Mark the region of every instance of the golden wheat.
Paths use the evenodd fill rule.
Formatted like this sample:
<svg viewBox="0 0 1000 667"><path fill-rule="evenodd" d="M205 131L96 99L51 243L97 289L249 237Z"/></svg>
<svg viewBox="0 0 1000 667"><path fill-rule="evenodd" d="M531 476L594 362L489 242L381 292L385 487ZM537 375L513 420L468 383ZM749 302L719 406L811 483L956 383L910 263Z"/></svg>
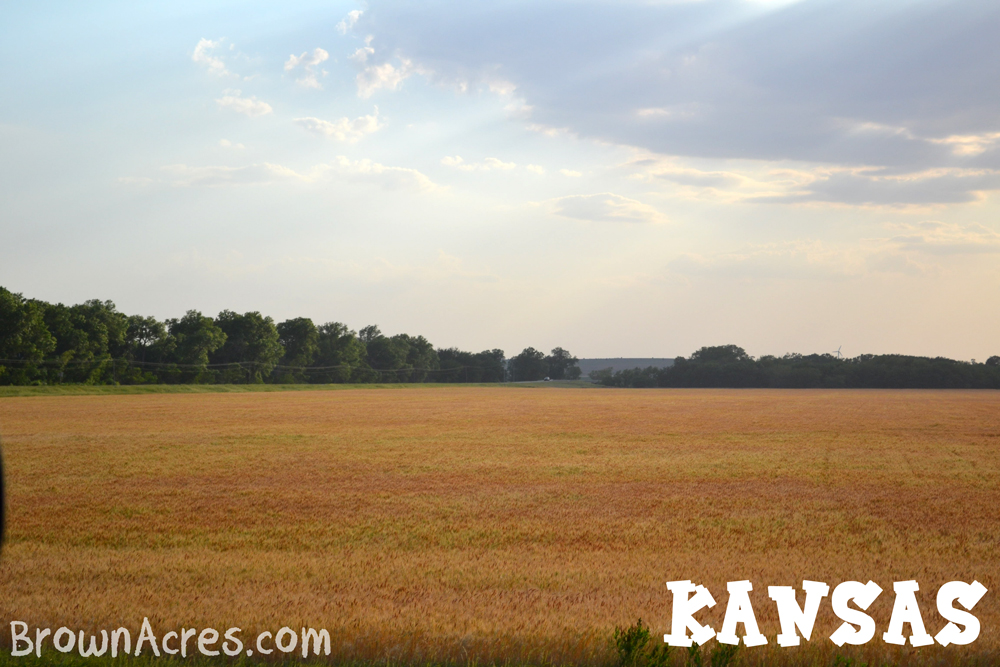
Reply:
<svg viewBox="0 0 1000 667"><path fill-rule="evenodd" d="M1000 393L943 391L529 390L503 387L182 395L37 397L0 399L0 428L9 474L9 540L0 564L0 620L83 629L138 625L146 615L160 632L181 627L242 627L245 633L304 625L331 629L338 657L524 659L593 662L606 658L609 630L643 617L656 633L668 631L671 599L664 582L690 578L709 587L721 603L703 617L720 627L728 580L750 579L760 629L773 640L779 625L766 586L873 579L886 590L870 611L883 631L892 606L891 582L915 578L929 632L940 630L933 594L943 581L977 579L991 590L975 610L983 625L978 650L1000 649L1000 487ZM840 622L823 604L811 645L829 645L828 635Z"/></svg>

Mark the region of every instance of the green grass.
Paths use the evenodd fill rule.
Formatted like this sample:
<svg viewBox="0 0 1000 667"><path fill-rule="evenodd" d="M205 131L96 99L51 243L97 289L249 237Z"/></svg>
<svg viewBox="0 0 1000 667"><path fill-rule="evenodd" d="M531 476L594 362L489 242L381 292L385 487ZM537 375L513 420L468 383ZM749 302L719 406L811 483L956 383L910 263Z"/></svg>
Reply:
<svg viewBox="0 0 1000 667"><path fill-rule="evenodd" d="M359 389L443 388L456 386L473 387L487 387L506 386L520 388L597 388L601 386L583 381L552 381L554 382L494 383L379 383L355 384L161 384L139 385L94 385L66 384L42 386L0 386L0 398L19 397L95 395L137 395L163 393L180 394L304 391Z"/></svg>

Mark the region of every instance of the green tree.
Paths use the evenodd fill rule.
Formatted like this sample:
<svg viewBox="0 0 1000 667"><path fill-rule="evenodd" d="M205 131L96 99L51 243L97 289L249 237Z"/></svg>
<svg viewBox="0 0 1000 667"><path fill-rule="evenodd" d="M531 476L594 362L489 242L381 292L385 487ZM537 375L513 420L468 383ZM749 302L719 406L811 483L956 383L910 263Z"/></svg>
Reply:
<svg viewBox="0 0 1000 667"><path fill-rule="evenodd" d="M548 374L548 365L546 361L546 355L532 347L527 347L519 354L511 359L510 366L512 381L535 381L542 380Z"/></svg>
<svg viewBox="0 0 1000 667"><path fill-rule="evenodd" d="M272 318L263 316L257 311L241 314L224 309L214 321L226 336L225 343L210 356L212 364L234 364L234 366L226 369L220 374L224 381L238 383L262 383L271 373L284 351L279 341L279 334Z"/></svg>
<svg viewBox="0 0 1000 667"><path fill-rule="evenodd" d="M377 372L376 377L379 381L388 382L396 382L405 381L408 377L408 372L411 368L406 361L410 350L406 340L398 337L390 338L380 335L365 342L368 366Z"/></svg>
<svg viewBox="0 0 1000 667"><path fill-rule="evenodd" d="M56 339L56 353L58 365L50 370L50 380L95 384L117 380L118 368L111 360L123 357L126 351L127 316L117 311L113 301L90 300L70 307L60 304L43 304L46 326Z"/></svg>
<svg viewBox="0 0 1000 667"><path fill-rule="evenodd" d="M550 355L545 360L548 367L548 376L553 380L579 379L581 372L577 365L578 359L560 346L552 350Z"/></svg>
<svg viewBox="0 0 1000 667"><path fill-rule="evenodd" d="M378 338L383 337L383 335L377 325L369 325L362 328L358 333L358 337L362 343L367 344Z"/></svg>
<svg viewBox="0 0 1000 667"><path fill-rule="evenodd" d="M499 349L489 350L474 354L454 348L436 350L439 368L442 372L435 374L433 379L442 382L467 382L471 383L488 382L503 382L505 378L505 356L504 351Z"/></svg>
<svg viewBox="0 0 1000 667"><path fill-rule="evenodd" d="M48 330L44 320L44 308L37 302L24 299L21 294L15 294L0 286L0 384L29 384L42 378L38 365L55 349L56 341Z"/></svg>
<svg viewBox="0 0 1000 667"><path fill-rule="evenodd" d="M307 382L308 375L304 368L312 364L319 352L319 332L311 319L301 317L282 322L277 325L279 341L284 350L284 355L278 364L288 367L275 370L275 377L280 382Z"/></svg>
<svg viewBox="0 0 1000 667"><path fill-rule="evenodd" d="M478 381L470 378L470 368L474 367L475 357L472 353L463 351L456 348L437 349L440 372L435 379L441 382L461 382Z"/></svg>
<svg viewBox="0 0 1000 667"><path fill-rule="evenodd" d="M406 334L398 334L390 339L406 346L406 354L404 366L410 369L409 373L401 374L399 381L422 382L428 379L429 371L437 371L440 367L438 353L430 342L423 336L410 336Z"/></svg>
<svg viewBox="0 0 1000 667"><path fill-rule="evenodd" d="M505 354L503 350L499 349L492 349L483 351L475 355L474 363L478 368L478 372L475 378L469 381L486 382L503 382L505 379Z"/></svg>
<svg viewBox="0 0 1000 667"><path fill-rule="evenodd" d="M309 377L311 383L341 383L353 381L368 381L373 377L365 362L366 354L366 347L358 337L356 333L340 322L329 322L318 327L317 353Z"/></svg>
<svg viewBox="0 0 1000 667"><path fill-rule="evenodd" d="M167 361L174 345L174 341L168 334L164 323L151 316L128 315L125 337L125 351L124 357L128 362L124 369L119 369L118 378L121 383L140 384L154 383L159 380L158 371L163 370L159 367L150 368L147 362L154 364Z"/></svg>
<svg viewBox="0 0 1000 667"><path fill-rule="evenodd" d="M125 338L125 344L128 358L143 362L147 361L147 356L152 348L158 345L162 345L167 338L167 329L164 323L151 316L146 317L137 315L128 316Z"/></svg>
<svg viewBox="0 0 1000 667"><path fill-rule="evenodd" d="M209 362L209 356L221 347L226 341L227 336L211 317L204 316L198 310L189 310L182 319L168 319L166 324L173 343L173 361L183 367L168 375L170 380L186 382L203 382L212 378L206 371L206 367Z"/></svg>
<svg viewBox="0 0 1000 667"><path fill-rule="evenodd" d="M691 355L690 362L713 363L731 363L751 361L752 359L743 348L731 344L722 346L702 347Z"/></svg>

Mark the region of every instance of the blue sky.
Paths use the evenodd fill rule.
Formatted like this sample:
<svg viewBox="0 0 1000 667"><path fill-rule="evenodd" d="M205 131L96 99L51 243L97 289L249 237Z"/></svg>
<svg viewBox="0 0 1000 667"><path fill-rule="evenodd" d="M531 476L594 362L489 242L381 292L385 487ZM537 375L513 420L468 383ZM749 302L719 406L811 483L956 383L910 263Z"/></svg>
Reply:
<svg viewBox="0 0 1000 667"><path fill-rule="evenodd" d="M847 354L896 352L981 360L1000 351L1000 85L1000 6L993 3L913 0L760 2L721 0L661 2L375 2L200 3L20 3L7 8L0 29L0 284L29 296L68 303L111 298L123 311L173 318L186 310L259 310L279 320L300 315L426 336L437 345L472 349L564 346L579 356L684 356L702 345L738 343L754 355L843 350Z"/></svg>

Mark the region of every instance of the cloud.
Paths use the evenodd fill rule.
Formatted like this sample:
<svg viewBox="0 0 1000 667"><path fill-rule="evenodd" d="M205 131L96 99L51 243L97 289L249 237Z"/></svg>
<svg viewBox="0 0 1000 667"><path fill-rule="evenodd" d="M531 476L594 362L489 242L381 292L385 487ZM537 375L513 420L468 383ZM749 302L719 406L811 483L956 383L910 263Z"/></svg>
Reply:
<svg viewBox="0 0 1000 667"><path fill-rule="evenodd" d="M396 90L402 82L415 71L411 61L403 59L398 67L388 63L366 65L356 78L359 97L368 98L377 90L381 89Z"/></svg>
<svg viewBox="0 0 1000 667"><path fill-rule="evenodd" d="M256 163L237 167L215 165L198 167L181 164L168 165L161 168L167 175L167 179L152 179L141 177L122 177L117 181L124 185L150 185L157 182L179 187L214 187L275 185L285 183L316 184L332 180L371 184L389 190L411 189L421 191L432 191L440 188L420 171L411 168L387 166L368 159L352 160L344 156L337 156L333 162L314 165L304 173L282 165L270 163Z"/></svg>
<svg viewBox="0 0 1000 667"><path fill-rule="evenodd" d="M473 82L495 79L510 83L531 110L532 123L541 127L570 129L575 135L663 154L697 158L762 160L845 166L869 165L915 172L943 168L1000 168L1000 104L995 94L996 63L1000 55L1000 10L993 4L973 1L873 3L863 0L777 4L704 0L697 2L583 3L567 13L565 3L547 0L527 4L463 3L414 4L398 0L384 0L367 10L381 48L408 64L408 69L373 72L368 91L383 80L395 86L403 73L424 67L440 80Z"/></svg>
<svg viewBox="0 0 1000 667"><path fill-rule="evenodd" d="M240 90L226 91L228 93L216 101L221 108L227 108L250 117L256 117L272 113L273 109L268 103L258 100L253 95L249 98L242 98Z"/></svg>
<svg viewBox="0 0 1000 667"><path fill-rule="evenodd" d="M932 139L928 139L931 143L950 146L954 154L960 156L975 156L995 148L1000 142L1000 132L992 132L975 135L952 135L944 138Z"/></svg>
<svg viewBox="0 0 1000 667"><path fill-rule="evenodd" d="M666 222L666 217L654 208L641 202L609 192L595 194L566 196L547 201L554 214L564 217L581 220L601 222L654 223Z"/></svg>
<svg viewBox="0 0 1000 667"><path fill-rule="evenodd" d="M373 114L358 117L352 120L344 117L332 122L312 117L299 118L293 119L296 124L313 133L331 138L341 142L354 143L365 136L373 133L380 129L383 125L379 123L378 114L378 108L376 105Z"/></svg>
<svg viewBox="0 0 1000 667"><path fill-rule="evenodd" d="M241 143L235 143L229 140L225 139L220 139L219 146L224 148L241 149L245 149L245 145Z"/></svg>
<svg viewBox="0 0 1000 667"><path fill-rule="evenodd" d="M918 171L876 166L838 166L760 162L747 160L711 161L662 156L641 152L618 168L630 173L629 177L651 184L669 184L674 187L666 192L688 198L732 203L801 204L826 204L841 206L904 208L959 204L981 200L990 192L1000 190L1000 169L941 168ZM699 168L706 163L723 168L707 169ZM877 131L891 131L890 127Z"/></svg>
<svg viewBox="0 0 1000 667"><path fill-rule="evenodd" d="M936 273L942 266L941 261L951 256L994 254L1000 253L1000 233L979 224L964 225L934 221L886 225L898 234L887 237L862 240L853 244L831 244L815 240L801 240L764 244L754 244L741 251L708 255L685 253L668 262L667 267L671 272L692 276L712 276L730 279L755 279L824 280L862 277L871 273L891 273L909 275L924 275Z"/></svg>
<svg viewBox="0 0 1000 667"><path fill-rule="evenodd" d="M937 221L925 221L917 224L902 224L892 226L901 233L882 241L887 245L906 251L938 255L1000 253L1000 234L980 224L961 225L956 223L948 223Z"/></svg>
<svg viewBox="0 0 1000 667"><path fill-rule="evenodd" d="M332 163L318 166L314 171L319 174L333 174L350 180L375 184L386 189L394 190L408 188L429 191L440 188L425 175L418 170L410 168L386 166L368 159L354 161L344 156L337 156L336 161Z"/></svg>
<svg viewBox="0 0 1000 667"><path fill-rule="evenodd" d="M771 163L755 161L709 161L663 156L646 152L637 152L632 159L619 166L620 171L629 172L628 178L642 181L654 187L667 188L665 193L689 199L731 203L751 201L782 201L792 195L800 195L808 185L830 172L830 168L819 168L809 165L787 165L777 168ZM717 167L709 169L701 168L707 163Z"/></svg>
<svg viewBox="0 0 1000 667"><path fill-rule="evenodd" d="M346 35L347 32L354 27L360 17L363 13L363 10L353 10L347 14L347 16L336 25L337 31L342 35Z"/></svg>
<svg viewBox="0 0 1000 667"><path fill-rule="evenodd" d="M747 179L735 173L723 171L707 171L691 168L676 168L656 173L654 177L682 185L706 188L722 188L729 189L738 187L744 183Z"/></svg>
<svg viewBox="0 0 1000 667"><path fill-rule="evenodd" d="M432 258L401 263L377 256L353 257L348 260L333 259L320 253L313 255L308 247L299 254L276 254L273 250L246 255L236 250L206 254L196 249L173 254L171 260L174 265L187 272L194 271L211 275L220 275L232 280L244 280L253 276L294 276L309 283L334 281L373 285L397 285L405 290L416 285L454 286L457 282L477 285L500 282L500 278L478 261L474 267L466 261L441 250Z"/></svg>
<svg viewBox="0 0 1000 667"><path fill-rule="evenodd" d="M373 63L375 51L371 44L373 38L369 36L365 41L365 47L360 47L349 57L361 70L356 77L356 81L359 97L368 98L376 91L380 89L396 90L405 79L415 73L426 74L431 74L430 70L423 67L415 66L411 60L404 58L400 58L398 67L389 62Z"/></svg>
<svg viewBox="0 0 1000 667"><path fill-rule="evenodd" d="M210 187L271 184L281 182L307 182L311 179L283 166L269 163L259 163L238 167L214 166L193 167L181 164L164 166L163 170L169 174L171 184L175 186L192 187Z"/></svg>
<svg viewBox="0 0 1000 667"><path fill-rule="evenodd" d="M560 169L559 172L566 177L577 178L582 176L582 172L566 169Z"/></svg>
<svg viewBox="0 0 1000 667"><path fill-rule="evenodd" d="M742 251L709 255L693 253L684 253L669 261L666 267L672 272L690 276L706 276L730 279L788 279L792 280L841 279L863 274L867 267L867 254L863 255L857 252L850 253L841 248L831 247L817 241L796 240L785 242L752 245Z"/></svg>
<svg viewBox="0 0 1000 667"><path fill-rule="evenodd" d="M697 113L697 104L682 104L665 107L650 107L637 109L635 113L640 119L671 120L677 120L692 119L696 117Z"/></svg>
<svg viewBox="0 0 1000 667"><path fill-rule="evenodd" d="M912 205L921 206L964 203L981 200L986 192L1000 190L1000 170L938 169L906 173L894 173L881 168L858 168L816 173L814 180L798 190L778 195L755 197L751 201L774 203L830 202L864 206L899 206Z"/></svg>
<svg viewBox="0 0 1000 667"><path fill-rule="evenodd" d="M329 59L329 53L321 48L316 48L311 55L307 51L298 56L290 55L284 66L284 71L289 72L293 71L300 66L303 70L302 76L296 79L296 82L305 87L320 89L322 87L318 79L319 76L324 76L328 73L324 70L317 70L317 66Z"/></svg>
<svg viewBox="0 0 1000 667"><path fill-rule="evenodd" d="M516 85L509 81L501 79L495 79L493 80L487 80L486 85L490 91L501 96L512 96L516 89Z"/></svg>
<svg viewBox="0 0 1000 667"><path fill-rule="evenodd" d="M484 159L484 164L488 170L489 169L510 170L516 168L516 164L512 162L504 162L496 158L488 157Z"/></svg>
<svg viewBox="0 0 1000 667"><path fill-rule="evenodd" d="M440 282L466 281L476 283L492 283L499 282L500 278L488 269L470 267L460 258L449 254L442 250L438 250L438 261L425 267L420 273L423 278Z"/></svg>
<svg viewBox="0 0 1000 667"><path fill-rule="evenodd" d="M835 281L860 278L872 273L886 273L912 275L925 275L936 268L878 240L853 246L833 245L814 240L794 240L781 242L751 245L741 251L706 255L694 253L684 253L668 261L667 268L670 272L681 275L719 278L729 281L789 280L794 281Z"/></svg>
<svg viewBox="0 0 1000 667"><path fill-rule="evenodd" d="M530 164L525 166L526 170L539 175L543 175L547 172L543 166L532 164Z"/></svg>
<svg viewBox="0 0 1000 667"><path fill-rule="evenodd" d="M218 56L211 52L222 44L222 40L213 41L208 39L202 38L196 46L192 54L192 61L206 66L209 73L220 77L235 76L228 70L224 61Z"/></svg>
<svg viewBox="0 0 1000 667"><path fill-rule="evenodd" d="M465 171L487 171L496 170L507 171L515 169L517 167L516 163L510 162L505 162L497 158L491 157L487 157L480 163L466 163L460 155L442 157L441 164L459 169Z"/></svg>

